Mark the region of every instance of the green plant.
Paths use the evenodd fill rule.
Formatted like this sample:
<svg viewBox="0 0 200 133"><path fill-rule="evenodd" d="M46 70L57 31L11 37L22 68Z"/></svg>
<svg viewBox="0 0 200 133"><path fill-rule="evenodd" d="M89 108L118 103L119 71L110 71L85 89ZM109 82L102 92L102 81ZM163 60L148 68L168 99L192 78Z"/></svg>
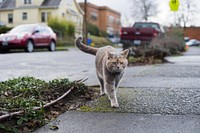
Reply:
<svg viewBox="0 0 200 133"><path fill-rule="evenodd" d="M74 37L75 33L75 24L73 22L69 21L67 21L67 35L71 37Z"/></svg>
<svg viewBox="0 0 200 133"><path fill-rule="evenodd" d="M72 82L67 79L68 78L62 79L57 79L47 82L44 81L33 77L20 77L1 82L0 83L0 115L2 110L2 112L10 112L24 111L24 113L15 118L12 118L12 121L6 121L0 124L0 132L10 131L13 132L26 132L28 131L23 131L23 126L25 125L32 131L46 123L46 110L43 109L44 104L51 102L51 101L56 99L62 95L66 92L72 87L73 87L73 91L68 97L68 99L73 98L75 98L81 95L81 96L87 93L88 89L83 83ZM34 110L34 107L41 107L41 109L39 110Z"/></svg>
<svg viewBox="0 0 200 133"><path fill-rule="evenodd" d="M89 23L87 25L87 29L88 33L90 33L92 35L96 36L100 36L99 32L100 34L99 29L96 25Z"/></svg>
<svg viewBox="0 0 200 133"><path fill-rule="evenodd" d="M67 36L65 35L71 36L73 37L75 33L75 24L73 22L69 21L68 21L65 19L60 18L56 17L53 17L48 20L48 24L53 30L59 34L61 34L61 36Z"/></svg>
<svg viewBox="0 0 200 133"><path fill-rule="evenodd" d="M48 24L53 30L59 34L64 35L68 34L67 33L68 25L67 26L67 21L64 19L62 19L57 17L53 17L48 20Z"/></svg>
<svg viewBox="0 0 200 133"><path fill-rule="evenodd" d="M112 42L106 38L102 37L93 36L89 36L90 39L91 37L93 44L94 42L95 47L100 47L108 45L112 45Z"/></svg>
<svg viewBox="0 0 200 133"><path fill-rule="evenodd" d="M13 28L11 27L2 26L1 28L0 26L0 34L5 33L11 30Z"/></svg>

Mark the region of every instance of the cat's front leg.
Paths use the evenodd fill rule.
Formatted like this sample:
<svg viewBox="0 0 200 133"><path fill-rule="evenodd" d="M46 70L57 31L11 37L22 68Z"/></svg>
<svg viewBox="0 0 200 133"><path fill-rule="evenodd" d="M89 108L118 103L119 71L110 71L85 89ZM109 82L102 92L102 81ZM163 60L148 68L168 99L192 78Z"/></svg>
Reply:
<svg viewBox="0 0 200 133"><path fill-rule="evenodd" d="M117 101L116 91L114 85L115 84L111 84L107 83L106 85L106 89L108 97L111 103L111 107L118 108L119 106L118 99Z"/></svg>

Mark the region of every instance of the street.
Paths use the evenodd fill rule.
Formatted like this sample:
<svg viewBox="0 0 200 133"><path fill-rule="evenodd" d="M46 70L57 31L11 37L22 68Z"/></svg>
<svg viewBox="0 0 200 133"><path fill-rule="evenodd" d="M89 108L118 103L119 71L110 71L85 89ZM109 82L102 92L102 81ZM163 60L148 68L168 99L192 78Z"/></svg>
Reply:
<svg viewBox="0 0 200 133"><path fill-rule="evenodd" d="M49 80L63 78L68 78L72 80L78 80L76 79L87 78L85 77L92 75L89 73L95 73L94 64L94 56L86 54L82 52L75 48L73 48L68 51L62 51L50 52L46 51L44 52L22 53L18 52L14 53L0 54L0 63L1 61L0 68L0 81L2 81L16 77L23 76L31 76L48 81Z"/></svg>

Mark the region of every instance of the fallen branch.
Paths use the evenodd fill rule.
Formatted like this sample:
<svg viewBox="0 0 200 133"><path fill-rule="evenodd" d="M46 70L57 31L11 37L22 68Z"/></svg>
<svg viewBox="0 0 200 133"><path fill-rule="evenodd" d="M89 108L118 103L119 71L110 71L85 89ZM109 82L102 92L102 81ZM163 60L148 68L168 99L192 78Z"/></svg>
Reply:
<svg viewBox="0 0 200 133"><path fill-rule="evenodd" d="M74 88L75 87L71 87L69 90L60 97L55 100L50 102L51 103L48 103L41 107L34 107L33 110L38 110L42 108L46 108L56 103L68 95ZM0 122L8 118L21 114L25 112L24 109L23 111L19 111L11 113L10 113L0 116ZM87 77L86 79L82 79L77 81L74 82L76 83L81 83L87 80Z"/></svg>

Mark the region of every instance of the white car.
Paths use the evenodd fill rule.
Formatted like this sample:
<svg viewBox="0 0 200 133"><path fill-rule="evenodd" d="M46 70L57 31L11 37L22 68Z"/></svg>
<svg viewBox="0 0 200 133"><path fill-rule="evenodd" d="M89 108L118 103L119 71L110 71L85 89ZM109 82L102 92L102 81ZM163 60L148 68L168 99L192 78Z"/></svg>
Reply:
<svg viewBox="0 0 200 133"><path fill-rule="evenodd" d="M192 46L200 46L200 41L196 39L191 39L185 43L187 44L185 45Z"/></svg>

